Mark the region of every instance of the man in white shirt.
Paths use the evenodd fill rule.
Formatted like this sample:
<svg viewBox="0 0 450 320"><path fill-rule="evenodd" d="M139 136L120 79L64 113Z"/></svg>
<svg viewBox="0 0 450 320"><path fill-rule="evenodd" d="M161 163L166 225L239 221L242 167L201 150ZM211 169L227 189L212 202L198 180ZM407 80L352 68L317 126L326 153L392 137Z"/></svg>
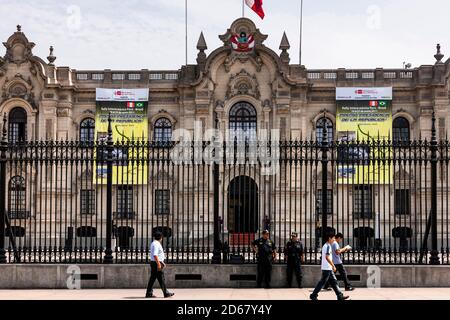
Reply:
<svg viewBox="0 0 450 320"><path fill-rule="evenodd" d="M150 255L151 261L151 276L148 283L146 294L146 298L153 298L157 297L153 295L153 285L157 278L165 298L171 297L175 294L170 292L166 289L164 274L163 270L166 266L164 262L165 256L163 248L161 243L163 236L159 231L154 234L154 240L151 245Z"/></svg>
<svg viewBox="0 0 450 320"><path fill-rule="evenodd" d="M335 233L329 233L326 238L327 240L322 249L321 266L322 274L321 278L310 297L311 300L317 300L318 294L325 284L329 281L332 287L336 294L338 300L345 300L349 298L349 296L344 296L342 292L340 291L336 277L334 272L336 272L336 268L332 260L332 250L331 246L335 240Z"/></svg>
<svg viewBox="0 0 450 320"><path fill-rule="evenodd" d="M351 250L351 246L345 246L344 248L340 248L339 243L343 238L343 234L341 233L337 233L335 237L335 240L331 246L332 246L332 259L335 266L337 270L341 276L345 286L345 291L353 291L354 289L350 283L347 276L347 273L343 265L342 259L341 259L340 255ZM329 291L330 282L328 282L324 289Z"/></svg>

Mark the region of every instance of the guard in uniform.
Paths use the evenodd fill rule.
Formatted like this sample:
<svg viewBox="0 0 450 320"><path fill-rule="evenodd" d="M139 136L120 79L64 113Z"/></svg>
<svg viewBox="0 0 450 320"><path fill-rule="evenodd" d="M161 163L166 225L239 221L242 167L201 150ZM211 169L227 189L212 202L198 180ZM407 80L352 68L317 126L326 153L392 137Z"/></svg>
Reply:
<svg viewBox="0 0 450 320"><path fill-rule="evenodd" d="M252 242L252 247L257 255L257 287L261 289L262 281L264 280L266 288L270 288L271 276L272 267L272 263L276 256L276 248L275 244L269 237L269 230L263 230L262 237Z"/></svg>
<svg viewBox="0 0 450 320"><path fill-rule="evenodd" d="M301 265L304 261L304 252L303 245L298 238L298 234L295 232L291 232L291 240L286 243L284 254L287 259L287 283L288 287L292 287L292 283L293 273L295 272L296 277L298 286L298 288L302 288L302 274Z"/></svg>

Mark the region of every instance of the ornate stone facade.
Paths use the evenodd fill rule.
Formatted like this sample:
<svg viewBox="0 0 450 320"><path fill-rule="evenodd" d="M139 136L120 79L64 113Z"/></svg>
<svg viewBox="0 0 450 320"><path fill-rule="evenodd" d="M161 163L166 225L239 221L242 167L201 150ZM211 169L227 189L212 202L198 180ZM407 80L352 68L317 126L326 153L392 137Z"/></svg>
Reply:
<svg viewBox="0 0 450 320"><path fill-rule="evenodd" d="M300 65L290 64L289 52L290 46L286 34L281 40L279 54L263 44L268 36L261 33L252 21L244 17L233 22L225 34L219 36L224 44L206 56L207 45L201 33L197 46L199 51L196 65L183 66L177 70L160 71L138 70L119 71L107 70L78 70L58 66L51 47L47 62L31 53L35 44L29 41L19 26L14 34L4 43L7 52L0 60L0 114L9 114L14 108L22 108L26 114L25 129L26 138L48 140L79 139L81 121L95 116L95 88L149 88L149 137L153 138L155 125L160 118L169 119L174 130L180 128L193 131L197 120L205 129L217 127L223 131L230 126L230 112L237 103L248 103L254 107L257 129L280 129L282 138L291 139L314 139L318 121L325 112L333 128L336 110L336 87L393 87L393 118L402 117L408 121L411 139L430 138L432 111L436 113L438 138L444 138L448 135L450 96L450 59L443 63L439 46L435 64L422 66L412 69L363 69L312 70ZM273 193L270 184L254 172L254 181L262 181L269 187L263 187L271 196L281 192L282 182ZM164 187L176 182L167 174L162 178L155 177ZM302 197L317 190L305 189L297 193ZM232 181L231 172L223 172L225 181ZM304 207L304 212L312 212L312 202ZM171 226L181 222L172 217ZM212 233L212 216L207 218ZM310 227L308 237L314 237ZM398 173L404 178L408 173ZM280 211L287 210L280 205ZM231 224L225 221L226 228ZM211 190L208 197L213 198Z"/></svg>

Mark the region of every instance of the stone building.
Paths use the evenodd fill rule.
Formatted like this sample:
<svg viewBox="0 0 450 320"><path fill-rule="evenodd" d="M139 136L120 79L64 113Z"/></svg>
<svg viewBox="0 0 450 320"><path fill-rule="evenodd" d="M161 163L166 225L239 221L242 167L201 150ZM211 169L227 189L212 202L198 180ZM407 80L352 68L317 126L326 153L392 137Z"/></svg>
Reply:
<svg viewBox="0 0 450 320"><path fill-rule="evenodd" d="M328 69L312 70L302 65L290 63L290 44L285 33L281 39L279 51L266 47L264 43L268 36L264 34L247 18L236 19L224 34L219 36L224 45L206 54L208 48L202 33L197 44L197 64L183 66L179 69L162 71L144 70L79 70L56 65L52 46L46 60L33 55L34 43L29 41L20 26L4 44L7 53L0 60L0 113L8 116L8 137L10 142L25 140L94 140L95 88L149 88L149 137L153 140L168 140L175 129L194 130L197 120L203 129L214 128L216 119L220 130L245 126L251 132L263 129L279 129L282 140L320 140L324 114L327 119L327 133L333 138L335 123L337 87L393 87L393 134L408 139L430 138L432 113L435 112L438 138L445 139L448 133L450 88L450 60L443 62L439 47L433 64L425 65L412 69ZM256 186L264 195L263 199L255 200L263 213L256 214L257 226L241 232L255 234L265 226L267 218L272 222L272 230L279 222L280 242L293 229L300 230L307 240L313 241L316 226L313 221L314 196L319 189L299 178L286 183L289 173L282 173L271 183L255 171L248 175ZM157 193L145 191L140 195L132 195L131 207L150 201L154 210L170 211L171 218L158 217L147 221L150 228L161 225L176 228L187 222L178 216L184 214L178 204L180 200L174 199L171 188L181 182L163 170L153 183L163 186ZM53 198L33 188L32 174L26 174L27 169L10 166L8 174L8 206L10 213L18 206L26 215L44 214L39 210L38 197ZM212 230L212 191L203 186L206 190L199 206L191 213L196 225L189 233L172 231L185 237L195 237L196 230L210 246ZM83 220L82 210L89 210L97 189L92 195L79 186L67 193L57 193L59 180L55 177L55 185L48 189L55 199L73 202ZM222 168L220 182L222 192L220 205L224 231L227 235L237 221L229 218L226 194L235 178L243 176ZM393 228L425 223L426 216L407 217L408 223L392 224L385 233L385 240L389 237ZM287 224L287 203L292 203L294 197L302 198L292 205L289 215L303 215L304 220L295 218L294 226ZM12 218L12 224L26 228L36 228L34 223ZM142 221L134 222L135 241L146 241L147 233L136 236ZM414 247L419 243L425 228L420 226L420 231L413 228ZM279 195L279 200L274 200L274 211L263 209L268 198ZM113 195L128 198L127 190L117 186ZM371 202L388 201L377 199L385 191L378 191L370 195ZM350 222L344 218L350 201L341 207L342 223ZM331 198L344 197L330 185ZM90 226L91 217L73 227ZM350 234L354 233L354 227L337 226ZM319 181L320 169L307 179ZM95 218L99 230L103 220L103 216ZM395 173L405 177L413 173L401 171ZM277 185L272 189L259 185L262 181L267 185ZM56 216L63 210L54 203ZM407 196L409 203L414 195L412 190ZM358 192L355 188L349 197L355 197ZM80 237L85 229L76 231ZM81 168L76 174L83 175ZM127 225L119 222L118 227ZM373 235L369 238L381 238ZM389 194L392 199L394 191Z"/></svg>

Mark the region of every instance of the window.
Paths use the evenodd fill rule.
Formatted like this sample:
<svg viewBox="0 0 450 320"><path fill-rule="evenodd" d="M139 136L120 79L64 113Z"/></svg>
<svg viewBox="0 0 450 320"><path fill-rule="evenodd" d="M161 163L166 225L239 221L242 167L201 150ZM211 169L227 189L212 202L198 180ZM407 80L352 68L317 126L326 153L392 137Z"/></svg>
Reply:
<svg viewBox="0 0 450 320"><path fill-rule="evenodd" d="M9 190L9 196L8 207L9 217L12 219L25 219L29 216L29 212L26 211L26 188L25 179L20 176L15 176L10 179L8 188Z"/></svg>
<svg viewBox="0 0 450 320"><path fill-rule="evenodd" d="M327 203L327 214L332 214L333 212L333 190L329 189L327 189L327 195L326 199ZM319 215L322 214L322 191L321 189L317 189L316 198L316 207L317 211L315 212Z"/></svg>
<svg viewBox="0 0 450 320"><path fill-rule="evenodd" d="M172 125L170 121L166 118L160 118L155 122L154 129L154 141L157 142L170 142L172 138Z"/></svg>
<svg viewBox="0 0 450 320"><path fill-rule="evenodd" d="M27 116L26 112L23 108L17 107L10 111L9 116L9 142L14 143L26 140L26 136Z"/></svg>
<svg viewBox="0 0 450 320"><path fill-rule="evenodd" d="M353 213L356 218L367 219L372 219L373 201L373 191L372 186L354 186L353 195Z"/></svg>
<svg viewBox="0 0 450 320"><path fill-rule="evenodd" d="M396 215L409 215L410 213L410 190L408 189L398 189L396 190L395 191L395 205L394 210Z"/></svg>
<svg viewBox="0 0 450 320"><path fill-rule="evenodd" d="M131 186L118 186L117 190L116 205L117 211L116 215L118 219L131 219L134 217L133 206L133 187Z"/></svg>
<svg viewBox="0 0 450 320"><path fill-rule="evenodd" d="M321 118L317 120L316 125L316 141L320 144L323 140L323 134L324 118ZM333 136L333 124L331 120L327 118L325 118L327 134L327 141L329 142L333 141L334 137Z"/></svg>
<svg viewBox="0 0 450 320"><path fill-rule="evenodd" d="M80 141L83 142L93 142L94 140L95 123L94 119L89 118L83 119L80 124Z"/></svg>
<svg viewBox="0 0 450 320"><path fill-rule="evenodd" d="M81 190L80 194L81 204L80 202L81 211L81 215L91 215L95 214L95 190L89 189L84 189L86 190Z"/></svg>
<svg viewBox="0 0 450 320"><path fill-rule="evenodd" d="M163 215L170 214L170 190L155 190L155 213L158 215Z"/></svg>
<svg viewBox="0 0 450 320"><path fill-rule="evenodd" d="M237 140L242 141L256 140L257 124L257 116L255 108L250 104L246 102L239 102L232 107L230 111L229 120L229 127L231 134L231 141Z"/></svg>
<svg viewBox="0 0 450 320"><path fill-rule="evenodd" d="M406 118L402 117L398 117L394 119L393 124L393 141L396 142L406 142L410 140L410 126L409 122Z"/></svg>

